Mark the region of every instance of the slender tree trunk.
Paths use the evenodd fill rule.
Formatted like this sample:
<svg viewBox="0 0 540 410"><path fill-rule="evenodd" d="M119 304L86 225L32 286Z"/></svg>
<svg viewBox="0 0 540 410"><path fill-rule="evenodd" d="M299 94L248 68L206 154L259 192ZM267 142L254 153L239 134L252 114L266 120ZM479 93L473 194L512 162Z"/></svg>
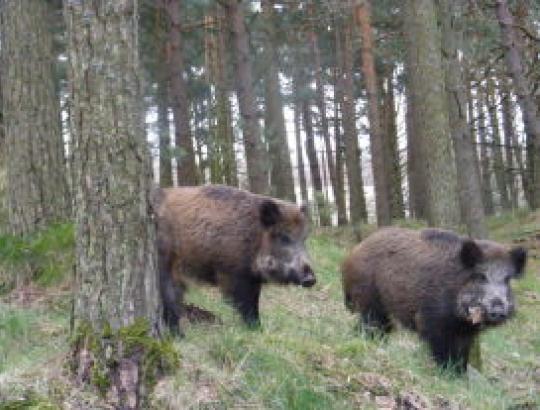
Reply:
<svg viewBox="0 0 540 410"><path fill-rule="evenodd" d="M451 135L448 117L447 100L444 93L444 71L442 63L441 46L441 34L437 24L437 15L434 0L406 0L405 10L404 29L409 40L407 50L409 56L406 61L414 63L409 67L411 75L416 78L414 82L419 98L415 98L415 132L420 143L424 145L427 155L421 159L426 171L426 188L428 200L428 223L433 226L455 227L459 220L456 170L451 143Z"/></svg>
<svg viewBox="0 0 540 410"><path fill-rule="evenodd" d="M48 2L36 0L2 2L2 21L3 41L2 45L3 117L5 130L7 170L7 186L10 232L19 235L30 234L52 222L69 217L70 209L59 108L59 99L56 92L54 67L56 57L53 51L53 39L51 27L51 8Z"/></svg>
<svg viewBox="0 0 540 410"><path fill-rule="evenodd" d="M177 157L177 173L179 185L196 185L198 182L198 177L193 145L193 140L191 131L189 102L187 91L187 86L184 77L184 68L182 26L182 0L163 0L164 8L168 17L169 29L167 43L167 56L166 63L169 74L170 86L169 95L170 97L174 123L176 148L180 151Z"/></svg>
<svg viewBox="0 0 540 410"><path fill-rule="evenodd" d="M295 96L294 103L294 119L295 135L297 159L297 164L301 201L306 204L308 200L307 185L305 175L305 169L303 157L303 153L301 137L301 117L302 103L298 97L299 89L299 81L296 77L293 81L294 95Z"/></svg>
<svg viewBox="0 0 540 410"><path fill-rule="evenodd" d="M401 172L401 165L399 153L395 106L393 78L393 67L391 67L386 78L383 79L382 83L386 83L386 91L383 96L382 115L383 130L385 149L385 166L387 174L388 187L390 202L391 215L393 219L402 219L405 217Z"/></svg>
<svg viewBox="0 0 540 410"><path fill-rule="evenodd" d="M362 71L368 102L368 108L369 128L373 175L375 188L375 196L377 220L378 227L391 224L391 217L389 191L385 165L383 133L380 121L381 117L379 110L379 98L377 86L377 76L375 68L374 51L374 45L371 22L371 16L370 3L366 0L359 5L355 6L355 17L360 29L361 39L361 49Z"/></svg>
<svg viewBox="0 0 540 410"><path fill-rule="evenodd" d="M522 113L528 142L528 151L532 153L527 169L529 174L529 188L531 192L529 205L533 209L540 207L540 122L539 109L535 101L531 91L532 89L526 76L522 61L522 57L523 53L520 36L516 34L513 16L510 14L506 0L496 0L496 13L501 30L502 40L505 50L505 54L507 69L513 80L515 90Z"/></svg>
<svg viewBox="0 0 540 410"><path fill-rule="evenodd" d="M339 195L337 184L337 175L335 162L331 143L324 90L323 71L321 60L321 55L317 35L313 26L310 29L310 33L311 44L314 60L316 95L316 103L320 117L320 130L324 141L325 147L326 157L328 165L328 170L333 196L339 211L338 199Z"/></svg>
<svg viewBox="0 0 540 410"><path fill-rule="evenodd" d="M171 139L170 132L169 109L166 75L158 79L157 88L157 118L159 142L159 161L160 177L159 179L161 187L169 187L173 186L171 154Z"/></svg>
<svg viewBox="0 0 540 410"><path fill-rule="evenodd" d="M466 91L467 99L468 119L470 138L472 148L473 152L473 159L476 175L481 176L480 166L479 161L478 149L477 126L475 125L478 122L475 116L474 111L474 102L472 94L472 83L470 79L470 72L471 71L467 70Z"/></svg>
<svg viewBox="0 0 540 410"><path fill-rule="evenodd" d="M480 176L476 167L474 158L475 152L466 115L467 111L466 90L466 84L463 67L459 55L459 51L463 45L463 32L460 23L463 16L459 3L452 0L439 1L442 21L443 45L446 61L446 82L450 122L454 147L458 181L459 198L464 220L468 230L469 235L475 238L486 238L487 234L481 192ZM481 367L479 362L476 367Z"/></svg>
<svg viewBox="0 0 540 410"><path fill-rule="evenodd" d="M490 121L490 126L492 133L492 139L493 165L497 189L499 193L503 210L507 210L511 209L511 206L506 185L505 166L503 158L499 122L497 111L498 105L496 99L495 85L492 78L488 78L487 83L487 105Z"/></svg>
<svg viewBox="0 0 540 410"><path fill-rule="evenodd" d="M340 81L341 74L339 66L340 57L340 51L337 50L336 66L334 76L334 130L335 148L336 190L336 199L338 226L343 226L347 224L347 218L345 198L344 175L344 147L343 138L341 130L340 113L339 107L343 105L343 97L342 97ZM341 42L335 45L337 49L341 46Z"/></svg>
<svg viewBox="0 0 540 410"><path fill-rule="evenodd" d="M116 408L133 409L144 407L149 380L157 369L144 366L155 352L152 337L158 335L161 327L156 268L155 234L150 203L151 165L144 133L137 36L138 4L133 0L74 1L65 0L65 11L68 38L70 90L72 112L70 125L73 138L76 197L76 265L74 315L73 367L77 380L96 384L105 390L106 396Z"/></svg>
<svg viewBox="0 0 540 410"><path fill-rule="evenodd" d="M485 215L490 215L494 214L492 180L492 169L491 167L489 150L490 144L488 143L485 122L485 113L483 103L483 90L478 86L477 93L477 109L476 109L478 116L478 129L480 148L480 162L482 174L482 193Z"/></svg>
<svg viewBox="0 0 540 410"><path fill-rule="evenodd" d="M506 78L502 78L501 81L500 95L502 106L502 113L504 136L504 142L506 161L505 176L506 174L506 184L508 188L510 197L509 199L513 209L518 208L518 192L515 175L519 170L516 166L514 159L515 148L513 145L516 138L514 127L514 107L508 81Z"/></svg>
<svg viewBox="0 0 540 410"><path fill-rule="evenodd" d="M248 41L248 35L244 21L243 4L241 0L227 0L226 9L226 14L229 21L233 40L235 60L235 73L239 107L241 117L248 176L250 188L254 193L269 194L269 188L267 172L269 168L261 138L261 132L257 114L257 103L254 90L254 84L250 60L250 51Z"/></svg>
<svg viewBox="0 0 540 410"><path fill-rule="evenodd" d="M343 41L342 56L342 67L343 77L340 82L343 86L342 92L343 98L342 110L343 114L343 122L345 149L345 156L349 189L349 199L350 221L354 224L367 221L367 213L362 173L361 158L361 152L359 147L357 130L356 125L356 119L353 76L353 61L352 32L352 22L348 21L344 26L343 40L338 37L338 41Z"/></svg>
<svg viewBox="0 0 540 410"><path fill-rule="evenodd" d="M304 99L302 103L302 115L306 139L306 151L309 164L312 185L319 215L319 219L321 226L329 226L330 224L329 215L325 208L326 208L323 191L321 175L320 169L315 146L314 135L312 123L311 105L309 99Z"/></svg>

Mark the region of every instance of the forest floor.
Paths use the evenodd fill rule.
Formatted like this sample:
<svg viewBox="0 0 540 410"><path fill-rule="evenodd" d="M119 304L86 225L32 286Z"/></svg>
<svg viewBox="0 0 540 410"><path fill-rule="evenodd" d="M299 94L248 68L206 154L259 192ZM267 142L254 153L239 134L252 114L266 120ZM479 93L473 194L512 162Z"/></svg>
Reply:
<svg viewBox="0 0 540 410"><path fill-rule="evenodd" d="M261 304L262 329L254 331L246 329L231 308L222 302L218 293L210 288L192 287L186 301L215 313L220 319L215 322L184 323L185 337L175 342L181 357L179 370L159 381L152 395L155 409L376 409L404 408L409 409L540 409L540 213L518 213L491 218L490 226L491 237L499 241L521 243L531 250L526 276L514 284L518 308L516 316L507 324L484 333L482 337L483 371L469 371L467 377L460 378L437 369L426 348L413 333L400 329L385 340L369 340L356 330L357 319L344 308L339 271L341 260L353 243L352 232L337 229L319 230L312 235L309 244L318 277L318 284L310 290L294 287L267 286L263 289ZM63 365L67 354L70 304L69 287L65 283L47 287L37 286L24 287L0 298L0 409L45 408L102 408L99 400L92 392L73 386Z"/></svg>

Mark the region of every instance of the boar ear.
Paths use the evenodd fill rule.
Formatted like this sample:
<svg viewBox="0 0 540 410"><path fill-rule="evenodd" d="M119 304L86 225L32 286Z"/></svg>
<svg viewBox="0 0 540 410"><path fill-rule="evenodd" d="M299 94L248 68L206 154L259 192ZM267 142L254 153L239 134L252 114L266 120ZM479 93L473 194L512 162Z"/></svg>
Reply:
<svg viewBox="0 0 540 410"><path fill-rule="evenodd" d="M264 200L260 206L260 217L262 225L267 228L272 226L279 222L281 216L281 212L278 206L275 201L269 200Z"/></svg>
<svg viewBox="0 0 540 410"><path fill-rule="evenodd" d="M523 275L525 266L527 259L527 252L525 248L521 247L516 247L510 250L510 254L513 264L516 270L514 277L520 277Z"/></svg>
<svg viewBox="0 0 540 410"><path fill-rule="evenodd" d="M460 259L464 266L468 268L472 268L478 264L483 258L483 253L482 251L476 242L470 239L468 239L463 242L460 252Z"/></svg>

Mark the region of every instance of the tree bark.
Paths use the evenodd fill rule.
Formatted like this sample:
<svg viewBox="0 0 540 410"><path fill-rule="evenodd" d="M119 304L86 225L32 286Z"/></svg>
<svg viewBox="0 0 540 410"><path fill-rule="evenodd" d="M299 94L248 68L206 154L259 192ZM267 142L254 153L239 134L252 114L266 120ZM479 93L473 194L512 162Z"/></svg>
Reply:
<svg viewBox="0 0 540 410"><path fill-rule="evenodd" d="M375 196L377 220L378 226L390 225L391 221L390 201L387 174L385 166L384 145L381 123L381 115L379 111L379 95L377 87L377 76L375 68L374 51L374 45L371 22L371 13L369 1L365 0L355 7L355 17L360 29L361 39L361 49L362 71L368 102L368 111L370 142L372 162L372 166L375 189Z"/></svg>
<svg viewBox="0 0 540 410"><path fill-rule="evenodd" d="M2 11L3 40L2 47L3 116L5 132L9 225L11 233L18 235L30 234L50 223L68 218L70 211L66 168L59 110L59 98L56 92L54 70L56 57L53 51L53 39L51 27L51 9L48 2L37 0L3 2Z"/></svg>
<svg viewBox="0 0 540 410"><path fill-rule="evenodd" d="M361 222L367 222L367 213L362 173L361 158L361 152L359 147L356 123L355 101L354 97L353 68L352 22L348 21L345 25L342 40L338 36L338 40L343 42L341 60L343 78L341 79L343 100L342 108L345 149L345 156L349 190L349 203L350 221L356 225Z"/></svg>
<svg viewBox="0 0 540 410"><path fill-rule="evenodd" d="M91 0L72 1L66 0L64 6L67 28L71 108L70 125L73 138L76 236L76 268L73 319L75 331L73 349L73 369L78 380L103 387L106 380L106 397L116 408L134 409L143 407L148 380L147 373L155 370L144 365L152 347L140 340L159 335L161 328L161 308L158 295L155 237L152 210L150 203L151 171L150 158L144 134L137 36L138 5L136 0L104 0L98 3ZM137 338L125 338L133 330Z"/></svg>
<svg viewBox="0 0 540 410"><path fill-rule="evenodd" d="M539 111L531 91L532 89L526 76L522 61L523 52L520 38L515 31L514 19L509 10L506 0L496 0L496 14L501 30L502 41L505 49L505 58L508 71L513 80L515 90L522 113L529 147L528 148L532 154L527 168L529 175L529 188L531 192L529 205L533 209L540 207L540 120Z"/></svg>
<svg viewBox="0 0 540 410"><path fill-rule="evenodd" d="M242 121L243 137L246 156L247 170L250 188L254 192L262 194L269 194L268 171L268 164L261 138L261 132L257 114L257 103L254 90L254 84L250 60L250 51L248 41L248 35L244 21L243 4L241 0L228 0L225 7L227 18L230 23L234 47L236 83L240 113Z"/></svg>
<svg viewBox="0 0 540 410"><path fill-rule="evenodd" d="M459 220L456 167L452 150L447 101L445 97L444 71L442 63L441 46L441 34L437 24L437 15L434 0L406 0L405 5L404 28L409 41L407 51L410 55L406 60L412 64L409 72L415 78L414 83L417 88L415 93L420 98L415 98L414 120L416 137L420 143L424 145L426 156L418 160L425 165L426 187L428 202L428 223L433 226L450 227L455 227Z"/></svg>
<svg viewBox="0 0 540 410"><path fill-rule="evenodd" d="M264 44L265 76L265 136L268 143L271 163L271 192L274 196L294 202L296 200L295 195L293 176L283 109L283 100L280 88L278 61L279 57L275 43L275 27L277 23L273 7L273 0L262 0L261 4L263 13L265 38Z"/></svg>
<svg viewBox="0 0 540 410"><path fill-rule="evenodd" d="M458 182L460 206L469 235L475 238L487 238L487 232L482 201L480 182L480 178L475 165L475 149L472 143L467 117L466 84L463 66L459 56L459 50L463 45L463 33L459 22L463 16L459 3L452 0L444 0L439 3L441 11L444 55L446 56L446 85L452 138L454 145ZM476 367L480 367L478 362Z"/></svg>
<svg viewBox="0 0 540 410"><path fill-rule="evenodd" d="M164 9L167 14L168 20L167 56L166 63L169 75L170 85L169 95L171 100L175 133L175 139L176 147L179 151L177 155L177 171L178 185L197 185L199 180L196 164L191 130L189 102L186 82L184 77L183 37L182 30L182 0L162 0Z"/></svg>

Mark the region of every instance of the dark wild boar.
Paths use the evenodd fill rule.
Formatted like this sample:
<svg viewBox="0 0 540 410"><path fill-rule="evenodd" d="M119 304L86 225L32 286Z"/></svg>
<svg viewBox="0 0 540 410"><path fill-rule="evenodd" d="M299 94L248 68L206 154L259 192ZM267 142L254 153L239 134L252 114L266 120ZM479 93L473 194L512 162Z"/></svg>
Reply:
<svg viewBox="0 0 540 410"><path fill-rule="evenodd" d="M173 188L160 190L156 202L158 234L158 250L161 294L164 302L164 320L173 331L178 331L178 323L181 313L181 304L186 286L186 279L193 278L219 287L224 295L237 309L246 323L251 325L259 323L259 299L262 283L294 284L309 287L317 282L305 248L305 241L308 234L308 219L304 208L294 204L230 187L211 185L208 186Z"/></svg>
<svg viewBox="0 0 540 410"><path fill-rule="evenodd" d="M467 239L449 231L430 229L419 231L397 228L385 228L374 233L353 249L342 265L343 283L346 306L353 312L359 312L364 326L367 330L377 329L388 333L392 328L392 319L417 332L428 344L437 363L443 366L453 365L459 373L466 370L471 343L477 334L484 328L504 323L514 312L514 300L509 281L523 274L527 256L525 249L518 247L512 249L492 241Z"/></svg>

